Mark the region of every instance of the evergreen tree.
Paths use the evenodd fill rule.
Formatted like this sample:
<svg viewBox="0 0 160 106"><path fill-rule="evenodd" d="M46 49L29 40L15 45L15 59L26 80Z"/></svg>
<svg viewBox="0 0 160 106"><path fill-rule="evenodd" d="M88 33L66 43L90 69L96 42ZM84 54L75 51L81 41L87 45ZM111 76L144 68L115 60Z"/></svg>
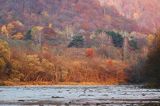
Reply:
<svg viewBox="0 0 160 106"><path fill-rule="evenodd" d="M110 32L105 32L112 37L112 41L115 47L121 47L119 48L123 47L123 43L124 39L123 38L121 34L120 36L120 34L113 31L108 31Z"/></svg>
<svg viewBox="0 0 160 106"><path fill-rule="evenodd" d="M84 39L82 35L76 35L78 36L73 36L72 40L69 44L68 47L75 47L80 48L84 46Z"/></svg>
<svg viewBox="0 0 160 106"><path fill-rule="evenodd" d="M26 34L24 39L27 40L32 40L32 36L31 32L33 31L29 30L28 30Z"/></svg>

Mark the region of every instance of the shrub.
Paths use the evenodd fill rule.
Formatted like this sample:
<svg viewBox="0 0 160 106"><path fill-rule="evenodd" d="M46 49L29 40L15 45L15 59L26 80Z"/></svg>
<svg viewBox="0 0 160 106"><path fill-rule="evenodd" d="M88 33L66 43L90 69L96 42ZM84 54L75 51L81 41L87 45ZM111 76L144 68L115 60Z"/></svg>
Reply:
<svg viewBox="0 0 160 106"><path fill-rule="evenodd" d="M10 49L8 43L6 41L0 40L0 72L3 73L10 74L11 70L11 63L9 62L11 51L10 53Z"/></svg>
<svg viewBox="0 0 160 106"><path fill-rule="evenodd" d="M149 55L143 70L144 71L145 81L149 84L147 85L152 85L154 87L160 87L160 31L158 32L157 32L155 36L156 36L155 42L154 46L155 44L153 51L152 49Z"/></svg>

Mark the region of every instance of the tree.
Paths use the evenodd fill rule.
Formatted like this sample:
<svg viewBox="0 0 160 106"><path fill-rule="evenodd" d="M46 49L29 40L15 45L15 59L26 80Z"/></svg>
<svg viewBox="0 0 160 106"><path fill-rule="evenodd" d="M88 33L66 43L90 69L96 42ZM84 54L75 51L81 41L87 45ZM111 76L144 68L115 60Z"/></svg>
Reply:
<svg viewBox="0 0 160 106"><path fill-rule="evenodd" d="M77 36L73 36L72 40L69 44L68 47L75 47L80 48L84 46L84 39L82 35L75 35Z"/></svg>
<svg viewBox="0 0 160 106"><path fill-rule="evenodd" d="M151 51L149 55L145 65L144 66L144 70L143 68L145 79L144 79L148 84L149 86L154 87L160 87L160 31L158 32L157 32L155 36L156 36L154 49L152 50Z"/></svg>
<svg viewBox="0 0 160 106"><path fill-rule="evenodd" d="M40 44L41 46L42 38L42 30L45 28L41 26L34 26L33 28L32 26L31 32L32 38L36 44Z"/></svg>
<svg viewBox="0 0 160 106"><path fill-rule="evenodd" d="M123 38L121 34L120 36L120 34L113 31L107 31L109 32L105 32L112 37L112 41L115 47L121 47L119 48L123 47L123 43L124 39Z"/></svg>
<svg viewBox="0 0 160 106"><path fill-rule="evenodd" d="M25 35L24 39L27 40L32 40L32 36L31 32L33 31L30 30L29 29Z"/></svg>
<svg viewBox="0 0 160 106"><path fill-rule="evenodd" d="M22 40L24 37L23 33L19 32L18 32L11 37L11 38L17 40Z"/></svg>
<svg viewBox="0 0 160 106"><path fill-rule="evenodd" d="M136 39L132 39L128 41L130 42L129 43L130 47L132 47L132 49L138 49L137 43Z"/></svg>
<svg viewBox="0 0 160 106"><path fill-rule="evenodd" d="M22 23L21 22L17 20L18 21L13 21L7 24L2 26L1 29L1 34L2 34L8 38L12 37L13 36L18 32L23 32L24 31L24 27Z"/></svg>
<svg viewBox="0 0 160 106"><path fill-rule="evenodd" d="M7 37L8 39L9 35L9 32L6 25L3 25L1 28L1 33Z"/></svg>
<svg viewBox="0 0 160 106"><path fill-rule="evenodd" d="M11 64L9 60L10 58L10 49L8 43L2 40L0 40L0 72L3 73L10 74L11 70Z"/></svg>
<svg viewBox="0 0 160 106"><path fill-rule="evenodd" d="M147 40L148 46L152 46L153 42L155 38L155 36L151 34L150 33L147 37Z"/></svg>
<svg viewBox="0 0 160 106"><path fill-rule="evenodd" d="M22 57L21 57L22 59L17 61L18 62L14 65L14 69L15 69L21 73L22 75L20 79L22 81L52 81L54 78L54 64L52 63L48 60L44 58L43 57L41 61L41 58L36 54L32 55L25 55ZM14 60L16 61L16 59Z"/></svg>

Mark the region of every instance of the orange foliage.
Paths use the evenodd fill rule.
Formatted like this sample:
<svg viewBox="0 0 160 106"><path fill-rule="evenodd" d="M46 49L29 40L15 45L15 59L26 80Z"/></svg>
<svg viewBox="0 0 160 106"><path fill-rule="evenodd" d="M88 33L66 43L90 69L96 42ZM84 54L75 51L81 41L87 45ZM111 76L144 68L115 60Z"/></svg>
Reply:
<svg viewBox="0 0 160 106"><path fill-rule="evenodd" d="M25 83L32 82L50 82L54 84L62 84L60 83L69 84L73 83L78 84L85 84L83 83L89 84L93 83L106 84L113 84L124 83L126 77L125 72L126 64L125 64L121 61L109 59L107 60L104 58L99 57L95 56L95 51L93 48L81 49L74 48L70 49L61 49L64 51L55 51L58 49L55 49L51 46L47 45L44 44L42 48L42 52L36 51L29 52L22 49L17 49L12 50L12 55L11 60L13 71L12 75L11 76L11 81L20 82L27 82ZM18 50L24 50L22 51L17 52L19 51ZM90 61L90 58L92 58L92 61ZM85 57L84 55L85 52Z"/></svg>

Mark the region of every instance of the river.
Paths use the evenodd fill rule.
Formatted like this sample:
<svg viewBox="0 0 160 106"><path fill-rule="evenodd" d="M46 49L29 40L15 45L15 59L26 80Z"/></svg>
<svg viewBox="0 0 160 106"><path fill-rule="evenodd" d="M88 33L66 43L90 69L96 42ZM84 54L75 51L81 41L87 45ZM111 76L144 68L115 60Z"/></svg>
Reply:
<svg viewBox="0 0 160 106"><path fill-rule="evenodd" d="M71 85L73 86L1 86L0 89L0 105L3 106L20 106L25 105L44 106L48 106L52 105L63 106L67 105L68 106L72 105L75 106L79 105L83 105L90 106L88 105L95 106L144 106L142 105L149 106L160 106L160 89L145 89L139 86L133 85L122 85L102 86L75 86Z"/></svg>

